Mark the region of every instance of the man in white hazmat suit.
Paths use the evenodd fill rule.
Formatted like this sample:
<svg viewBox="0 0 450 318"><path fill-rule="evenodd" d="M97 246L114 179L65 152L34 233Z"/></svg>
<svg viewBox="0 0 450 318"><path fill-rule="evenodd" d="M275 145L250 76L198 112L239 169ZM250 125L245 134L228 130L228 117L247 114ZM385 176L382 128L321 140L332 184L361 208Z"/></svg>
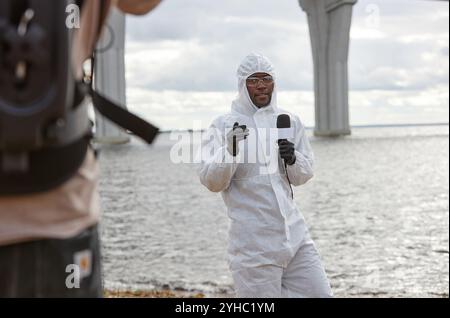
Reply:
<svg viewBox="0 0 450 318"><path fill-rule="evenodd" d="M198 172L201 183L214 192L221 192L231 221L229 232L229 264L233 278L237 297L332 297L332 292L318 253L308 231L303 218L292 198L290 184L297 186L304 184L313 176L313 154L303 126L299 118L277 108L275 77L273 66L267 58L258 54L249 54L242 62L237 71L239 94L232 104L231 112L214 120L201 147L201 162ZM277 139L286 137L273 136L273 131L277 132L277 117L281 114L289 114L291 122L291 138L278 146Z"/></svg>

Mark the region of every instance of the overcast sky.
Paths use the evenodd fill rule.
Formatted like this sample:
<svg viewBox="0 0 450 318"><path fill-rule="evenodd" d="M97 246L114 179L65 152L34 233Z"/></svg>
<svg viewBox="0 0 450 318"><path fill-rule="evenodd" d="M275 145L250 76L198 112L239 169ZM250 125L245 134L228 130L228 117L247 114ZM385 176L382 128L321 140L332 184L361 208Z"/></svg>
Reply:
<svg viewBox="0 0 450 318"><path fill-rule="evenodd" d="M202 120L202 126L207 126L214 117L229 110L230 104L236 93L236 69L241 59L250 52L255 51L267 55L275 64L278 80L279 106L299 114L308 127L314 124L313 72L310 42L306 16L299 6L297 0L232 0L222 1L200 0L165 0L153 11L144 17L127 17L126 65L127 97L130 108L164 128L191 128L193 120ZM412 123L421 122L447 122L449 110L448 92L449 42L449 23L448 2L409 0L360 0L354 7L349 60L350 110L352 124Z"/></svg>

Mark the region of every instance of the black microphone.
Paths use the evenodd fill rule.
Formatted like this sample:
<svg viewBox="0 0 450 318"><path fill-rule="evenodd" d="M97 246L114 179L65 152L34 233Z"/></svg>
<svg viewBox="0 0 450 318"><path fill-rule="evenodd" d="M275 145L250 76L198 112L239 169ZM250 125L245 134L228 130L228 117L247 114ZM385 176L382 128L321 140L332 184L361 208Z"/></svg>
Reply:
<svg viewBox="0 0 450 318"><path fill-rule="evenodd" d="M291 126L290 116L286 114L280 114L277 118L277 127L278 129L283 128L290 128ZM286 173L286 175L291 191L291 195L292 199L294 198L293 191L287 170L287 164L285 160L283 160ZM287 142L287 139L278 139L278 145L283 142Z"/></svg>
<svg viewBox="0 0 450 318"><path fill-rule="evenodd" d="M277 127L278 129L283 128L290 128L291 126L290 116L286 114L280 114L277 118ZM288 140L286 139L278 139L278 144L280 144L280 142L284 142Z"/></svg>
<svg viewBox="0 0 450 318"><path fill-rule="evenodd" d="M233 143L232 156L235 157L237 156L237 153L236 136L233 136ZM239 128L239 123L237 122L235 122L233 126L233 132L238 126Z"/></svg>

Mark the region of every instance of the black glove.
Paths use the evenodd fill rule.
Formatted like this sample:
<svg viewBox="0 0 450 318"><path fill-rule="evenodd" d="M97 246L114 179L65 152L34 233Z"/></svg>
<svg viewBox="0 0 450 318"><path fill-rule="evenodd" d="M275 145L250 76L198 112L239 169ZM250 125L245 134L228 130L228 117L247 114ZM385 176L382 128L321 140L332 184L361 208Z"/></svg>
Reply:
<svg viewBox="0 0 450 318"><path fill-rule="evenodd" d="M227 148L228 152L234 156L236 156L239 151L238 143L242 140L246 139L249 134L249 129L245 126L247 125L241 125L240 126L238 122L234 122L233 129L228 132L227 135Z"/></svg>
<svg viewBox="0 0 450 318"><path fill-rule="evenodd" d="M284 159L287 165L292 165L294 164L296 160L294 143L290 142L286 140L281 140L278 142L281 159Z"/></svg>

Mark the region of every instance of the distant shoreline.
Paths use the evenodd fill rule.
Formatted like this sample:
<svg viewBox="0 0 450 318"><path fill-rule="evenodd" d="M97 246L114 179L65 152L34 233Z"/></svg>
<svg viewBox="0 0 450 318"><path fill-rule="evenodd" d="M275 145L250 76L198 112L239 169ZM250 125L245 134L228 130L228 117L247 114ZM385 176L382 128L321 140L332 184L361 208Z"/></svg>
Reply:
<svg viewBox="0 0 450 318"><path fill-rule="evenodd" d="M447 126L449 125L448 121L447 123L425 123L403 124L381 124L359 125L353 125L349 127L351 128L385 128L406 127L415 127L436 126ZM179 129L173 129L171 130L160 130L159 134L160 133L182 132L192 132L190 133L199 132L204 132L205 130L204 129L200 130L184 129L177 130ZM307 130L313 130L314 128L315 127L309 126L305 126L306 131Z"/></svg>

